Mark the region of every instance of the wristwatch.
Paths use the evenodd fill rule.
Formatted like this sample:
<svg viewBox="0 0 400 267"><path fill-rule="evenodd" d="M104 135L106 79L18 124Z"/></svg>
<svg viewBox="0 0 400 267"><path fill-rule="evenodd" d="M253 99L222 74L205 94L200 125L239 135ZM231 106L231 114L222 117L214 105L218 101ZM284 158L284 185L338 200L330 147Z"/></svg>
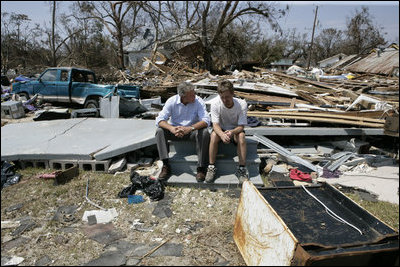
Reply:
<svg viewBox="0 0 400 267"><path fill-rule="evenodd" d="M195 127L191 126L191 131L197 130L195 128Z"/></svg>

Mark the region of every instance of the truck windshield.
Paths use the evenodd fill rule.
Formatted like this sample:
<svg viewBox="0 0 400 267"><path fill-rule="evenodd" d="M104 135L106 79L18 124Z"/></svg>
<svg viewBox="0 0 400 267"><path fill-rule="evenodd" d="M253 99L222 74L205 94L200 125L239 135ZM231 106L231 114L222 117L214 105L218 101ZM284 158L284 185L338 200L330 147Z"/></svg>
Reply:
<svg viewBox="0 0 400 267"><path fill-rule="evenodd" d="M57 79L57 70L49 70L47 71L42 75L41 80L44 81L56 81Z"/></svg>

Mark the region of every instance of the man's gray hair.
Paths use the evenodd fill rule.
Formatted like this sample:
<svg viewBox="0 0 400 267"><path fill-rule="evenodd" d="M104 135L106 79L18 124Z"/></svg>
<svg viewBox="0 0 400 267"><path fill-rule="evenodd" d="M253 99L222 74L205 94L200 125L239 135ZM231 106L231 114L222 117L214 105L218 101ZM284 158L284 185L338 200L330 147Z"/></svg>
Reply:
<svg viewBox="0 0 400 267"><path fill-rule="evenodd" d="M178 95L182 97L183 96L188 92L194 90L195 88L195 86L190 82L184 82L180 83L177 87L177 91Z"/></svg>

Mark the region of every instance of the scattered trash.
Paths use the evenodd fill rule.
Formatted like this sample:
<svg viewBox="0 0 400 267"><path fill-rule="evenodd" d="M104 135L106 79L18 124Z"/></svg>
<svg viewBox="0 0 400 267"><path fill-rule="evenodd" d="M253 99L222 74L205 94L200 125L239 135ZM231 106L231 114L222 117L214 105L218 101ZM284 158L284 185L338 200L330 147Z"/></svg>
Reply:
<svg viewBox="0 0 400 267"><path fill-rule="evenodd" d="M10 163L6 161L2 161L1 164L1 188L2 190L4 186L5 187L15 184L19 182L21 178L21 175L15 173L16 168L15 165L11 164Z"/></svg>
<svg viewBox="0 0 400 267"><path fill-rule="evenodd" d="M302 172L302 171L295 169L290 169L290 178L294 180L296 180L308 182L312 180L310 174Z"/></svg>
<svg viewBox="0 0 400 267"><path fill-rule="evenodd" d="M79 170L78 166L74 166L67 169L64 171L59 170L49 173L42 174L38 176L38 178L49 179L55 179L54 181L54 185L57 185L64 184L73 178L79 175Z"/></svg>
<svg viewBox="0 0 400 267"><path fill-rule="evenodd" d="M326 168L323 168L323 172L321 176L321 177L326 178L339 178L342 173L341 171L337 169L333 171L330 170Z"/></svg>
<svg viewBox="0 0 400 267"><path fill-rule="evenodd" d="M1 103L1 118L10 119L17 119L21 118L25 116L25 112L21 101L14 101L10 100L12 101L8 101Z"/></svg>
<svg viewBox="0 0 400 267"><path fill-rule="evenodd" d="M7 256L6 255L3 263L3 256L2 259L1 266L17 266L24 261L24 259L23 257L15 256L9 257Z"/></svg>
<svg viewBox="0 0 400 267"><path fill-rule="evenodd" d="M140 190L144 192L152 201L158 201L164 197L164 186L157 178L150 176L143 176L139 175L136 171L132 171L130 178L132 183L131 186L125 188L118 193L118 197L122 198L126 198L130 195L134 195L136 190Z"/></svg>
<svg viewBox="0 0 400 267"><path fill-rule="evenodd" d="M96 219L97 224L102 223L108 223L118 216L118 213L115 208L110 208L112 209L104 210L95 210L85 211L82 218L82 221L87 222L88 222L88 217L94 215Z"/></svg>
<svg viewBox="0 0 400 267"><path fill-rule="evenodd" d="M71 115L68 110L69 109L51 109L49 110L39 110L35 112L35 115L33 119L34 121L53 120L64 119L68 119L72 116Z"/></svg>
<svg viewBox="0 0 400 267"><path fill-rule="evenodd" d="M262 124L261 121L259 121L256 117L250 116L248 116L247 119L247 125L250 127L256 127L261 125Z"/></svg>
<svg viewBox="0 0 400 267"><path fill-rule="evenodd" d="M109 166L108 172L112 174L116 173L117 171L121 171L124 167L126 165L127 161L125 157L122 158L112 162L110 168Z"/></svg>
<svg viewBox="0 0 400 267"><path fill-rule="evenodd" d="M144 196L138 195L128 195L128 204L136 204L141 203L145 201L143 197Z"/></svg>
<svg viewBox="0 0 400 267"><path fill-rule="evenodd" d="M57 175L62 172L60 171L55 171L51 173L47 173L39 175L38 178L49 179L54 179L56 176Z"/></svg>

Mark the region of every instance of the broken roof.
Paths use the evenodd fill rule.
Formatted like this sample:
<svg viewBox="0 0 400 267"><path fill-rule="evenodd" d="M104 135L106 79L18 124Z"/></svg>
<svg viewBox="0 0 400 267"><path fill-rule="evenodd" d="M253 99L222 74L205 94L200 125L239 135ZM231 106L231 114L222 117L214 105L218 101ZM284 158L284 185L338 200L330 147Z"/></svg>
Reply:
<svg viewBox="0 0 400 267"><path fill-rule="evenodd" d="M335 55L320 61L317 62L319 63L323 63L331 60L337 58L341 58L339 57L343 58L347 56L346 54L340 53Z"/></svg>
<svg viewBox="0 0 400 267"><path fill-rule="evenodd" d="M154 42L154 35L150 29L148 27L143 35L136 36L132 41L132 42L124 47L124 51L129 52L135 52L142 51L148 49L150 49Z"/></svg>
<svg viewBox="0 0 400 267"><path fill-rule="evenodd" d="M394 69L399 67L399 50L390 51L386 51L386 50L378 54L379 53L374 53L370 54L366 57L344 68L344 69L353 72L358 72L378 74L390 75Z"/></svg>
<svg viewBox="0 0 400 267"><path fill-rule="evenodd" d="M338 61L328 68L325 70L327 71L335 69L340 69L344 67L349 64L353 63L358 60L362 57L356 54L354 54L345 57Z"/></svg>

